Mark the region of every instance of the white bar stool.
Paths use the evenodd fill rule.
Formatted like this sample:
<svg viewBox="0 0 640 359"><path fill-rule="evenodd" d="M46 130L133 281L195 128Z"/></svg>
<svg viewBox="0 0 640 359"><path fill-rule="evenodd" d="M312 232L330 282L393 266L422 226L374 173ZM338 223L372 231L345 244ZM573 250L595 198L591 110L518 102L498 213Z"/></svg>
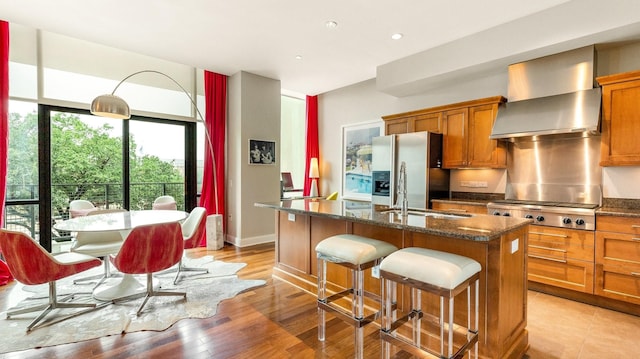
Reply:
<svg viewBox="0 0 640 359"><path fill-rule="evenodd" d="M318 267L318 340L325 341L325 310L333 313L339 318L354 326L355 336L355 358L363 358L363 326L375 320L380 313L380 310L366 317L364 315L364 296L372 298L380 304L380 297L374 293L364 290L364 270L379 265L383 258L397 250L395 246L386 242L352 234L343 234L325 238L316 247ZM331 262L350 269L352 280L351 287L327 297L326 290L326 262ZM351 312L333 302L352 293Z"/></svg>
<svg viewBox="0 0 640 359"><path fill-rule="evenodd" d="M462 358L472 345L474 357L478 359L478 319L479 297L479 273L482 267L477 261L463 256L429 249L412 247L399 250L386 257L380 265L380 274L382 282L382 308L381 345L383 358L388 358L390 354L390 343L414 355L423 356L427 354L440 358ZM422 311L421 304L421 291L432 293L439 296L440 315L438 323L440 330L440 352L436 353L433 349L423 348L420 344ZM454 298L466 289L467 293L467 327L463 329L467 340L457 345L458 349L454 354L454 334L456 327L462 327L454 323ZM407 314L397 320L393 302L398 282L411 288L411 307ZM411 320L412 341L396 332L399 328ZM471 287L475 282L474 305L474 323L472 328ZM445 298L448 299L448 322L444 319ZM447 330L447 354L445 355L445 326Z"/></svg>

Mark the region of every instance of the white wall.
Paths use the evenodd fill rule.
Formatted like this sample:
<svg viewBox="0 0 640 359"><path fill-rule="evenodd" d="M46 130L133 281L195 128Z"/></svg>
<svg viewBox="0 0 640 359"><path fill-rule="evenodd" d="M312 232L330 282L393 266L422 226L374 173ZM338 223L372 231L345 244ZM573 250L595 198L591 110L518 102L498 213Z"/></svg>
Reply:
<svg viewBox="0 0 640 359"><path fill-rule="evenodd" d="M319 100L319 132L321 155L321 186L323 194L335 191L342 192L341 185L342 147L341 126L371 121L380 120L382 116L446 104L506 94L507 76L505 67L504 72L488 74L465 83L459 83L439 88L420 95L399 98L377 91L375 79L369 80L320 95Z"/></svg>
<svg viewBox="0 0 640 359"><path fill-rule="evenodd" d="M226 241L241 247L275 240L275 230L274 211L255 207L255 202L275 202L279 200L280 173L279 158L281 102L280 95L280 81L263 77L246 72L241 72L229 77L228 90L229 105L228 116L228 131L227 226L228 224ZM276 162L272 165L249 165L249 139L274 141L276 145Z"/></svg>
<svg viewBox="0 0 640 359"><path fill-rule="evenodd" d="M377 120L381 120L382 116L463 101L499 95L507 96L507 71L506 66L504 70L497 73L488 73L472 79L442 86L418 95L398 98L378 91L374 79L325 93L319 96L319 118L321 159L321 186L323 194L341 190L341 169L342 161L341 126ZM640 43L632 43L601 45L596 46L597 52L597 75L600 76L640 69ZM451 170L451 191L464 192L504 193L506 185L506 170ZM640 198L640 186L633 184L634 180L640 179L640 167L628 167L624 168L604 168L603 173L603 197L626 198ZM460 181L487 181L487 188L473 188L460 186Z"/></svg>

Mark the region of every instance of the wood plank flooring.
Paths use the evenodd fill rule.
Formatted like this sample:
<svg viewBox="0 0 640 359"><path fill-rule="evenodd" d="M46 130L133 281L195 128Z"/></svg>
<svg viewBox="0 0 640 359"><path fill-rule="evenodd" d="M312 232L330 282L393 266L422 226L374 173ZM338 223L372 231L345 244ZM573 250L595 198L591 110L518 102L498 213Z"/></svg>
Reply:
<svg viewBox="0 0 640 359"><path fill-rule="evenodd" d="M241 294L234 298L221 303L215 316L208 319L184 319L164 332L138 332L75 343L5 354L2 358L178 358L305 358L309 357L326 358L348 357L353 355L351 328L337 319L332 319L327 323L329 333L335 333L324 343L317 342L317 322L315 297L279 280L270 277L274 261L274 244L266 244L240 249L228 245L220 251L208 251L201 249L189 252L189 257L197 257L209 254L224 262L244 262L250 264L238 273L243 279L266 279L267 285ZM0 310L6 310L9 296L14 285L0 287ZM372 327L367 333L372 343L377 343L377 331ZM376 347L368 349L372 356L378 356Z"/></svg>
<svg viewBox="0 0 640 359"><path fill-rule="evenodd" d="M81 342L5 354L1 358L228 358L353 358L353 329L341 321L328 315L327 340L323 343L317 341L317 321L315 296L271 277L274 260L274 244L266 244L241 249L228 245L220 251L195 250L187 252L190 257L209 255L226 262L243 262L249 264L237 274L243 279L265 279L267 284L220 303L216 316L206 319L188 319L180 321L167 330L160 332L139 332L113 336ZM606 333L593 332L597 325L589 324L613 316L618 327L640 329L640 317L626 315L534 292L529 292L529 327L531 348L526 357L532 359L545 358L615 358L621 350L637 348L634 331L617 330L613 339ZM365 331L365 358L379 358L379 344L377 328L370 326ZM0 288L0 310L4 311L12 300L14 283ZM579 323L566 317L580 316ZM410 357L401 352L396 358ZM601 325L598 330L607 331L606 326ZM585 327L576 328L577 323Z"/></svg>

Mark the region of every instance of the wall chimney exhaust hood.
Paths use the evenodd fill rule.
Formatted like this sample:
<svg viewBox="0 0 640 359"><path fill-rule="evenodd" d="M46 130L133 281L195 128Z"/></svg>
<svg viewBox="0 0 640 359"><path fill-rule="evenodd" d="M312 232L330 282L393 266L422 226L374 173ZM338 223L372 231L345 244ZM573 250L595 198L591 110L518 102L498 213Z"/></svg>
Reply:
<svg viewBox="0 0 640 359"><path fill-rule="evenodd" d="M601 89L595 86L595 46L586 47L509 66L508 102L499 109L490 139L510 139L547 135L557 135L586 136L599 134L601 99Z"/></svg>

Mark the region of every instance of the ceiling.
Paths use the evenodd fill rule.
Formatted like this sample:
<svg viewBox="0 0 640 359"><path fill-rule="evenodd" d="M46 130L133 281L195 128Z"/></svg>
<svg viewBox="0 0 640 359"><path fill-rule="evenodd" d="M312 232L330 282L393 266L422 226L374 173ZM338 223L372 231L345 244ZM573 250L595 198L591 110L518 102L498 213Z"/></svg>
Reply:
<svg viewBox="0 0 640 359"><path fill-rule="evenodd" d="M401 0L335 0L313 1L287 0L272 1L258 0L108 0L77 1L69 0L3 0L0 4L0 19L48 31L229 75L244 71L279 80L283 89L300 94L315 95L376 77L377 67L435 48L508 23L513 24L541 11L580 0ZM393 33L401 33L405 36L399 40L390 39ZM336 28L325 27L326 21L336 21ZM531 22L523 21L525 27Z"/></svg>

